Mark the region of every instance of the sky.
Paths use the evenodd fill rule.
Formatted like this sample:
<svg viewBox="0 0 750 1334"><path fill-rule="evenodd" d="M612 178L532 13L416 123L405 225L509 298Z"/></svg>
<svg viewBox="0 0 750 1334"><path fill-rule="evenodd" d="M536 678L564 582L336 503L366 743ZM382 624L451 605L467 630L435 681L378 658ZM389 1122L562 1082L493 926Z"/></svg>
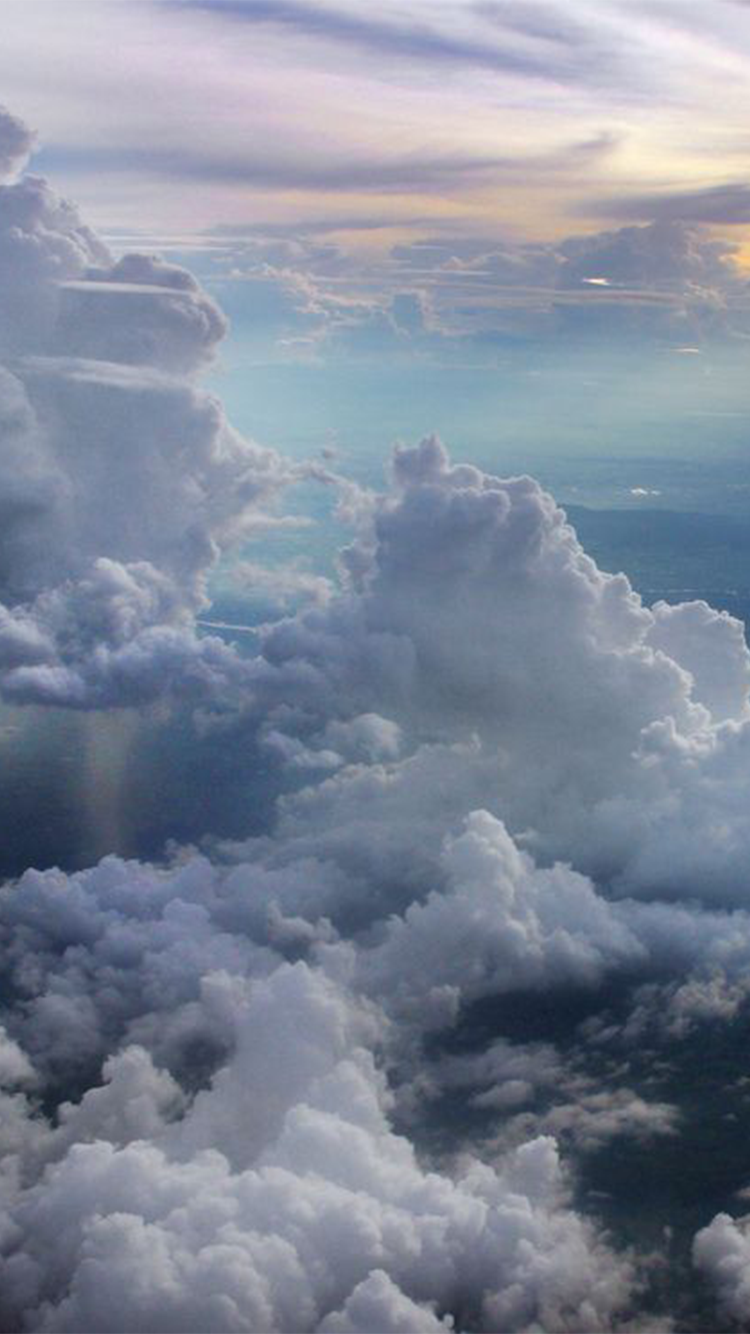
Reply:
<svg viewBox="0 0 750 1334"><path fill-rule="evenodd" d="M304 0L234 3L67 3L10 3L4 4L3 79L7 100L44 133L43 168L55 172L100 229L134 228L191 236L214 228L272 226L336 234L361 251L439 236L541 242L661 216L737 229L733 237L743 245L750 215L744 171L747 148L747 70L750 42L745 4L719 0L706 15L676 0L649 3L459 2L382 4L375 15L365 3L314 4Z"/></svg>
<svg viewBox="0 0 750 1334"><path fill-rule="evenodd" d="M746 4L671 0L394 4L8 2L0 5L0 946L0 1329L11 1334L531 1334L729 1333L750 1321L750 833L750 544L747 359Z"/></svg>
<svg viewBox="0 0 750 1334"><path fill-rule="evenodd" d="M118 254L134 245L170 253L197 273L231 317L233 336L217 367L217 385L244 429L289 450L343 443L363 475L395 438L414 439L430 428L488 464L518 465L515 455L701 456L706 450L702 424L712 422L711 454L738 454L738 417L748 406L742 354L750 329L747 290L750 196L746 180L750 18L741 0L713 0L709 14L681 0L490 3L356 3L120 3L116 0L4 0L1 64L4 98L40 135L36 168L74 199ZM361 404L369 405L366 448ZM251 379L256 364L271 372Z"/></svg>

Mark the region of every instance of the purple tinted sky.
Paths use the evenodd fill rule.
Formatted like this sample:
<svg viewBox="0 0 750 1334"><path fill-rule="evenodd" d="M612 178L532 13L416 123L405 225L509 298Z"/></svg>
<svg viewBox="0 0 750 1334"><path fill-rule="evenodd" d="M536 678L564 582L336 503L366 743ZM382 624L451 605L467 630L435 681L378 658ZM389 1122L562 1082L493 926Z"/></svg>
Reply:
<svg viewBox="0 0 750 1334"><path fill-rule="evenodd" d="M41 164L80 200L98 225L184 232L219 225L313 222L347 232L350 243L380 245L442 228L465 237L492 230L517 239L549 239L612 222L646 221L662 212L731 226L743 237L750 210L746 189L750 100L750 11L743 2L714 0L708 9L686 0L403 0L373 5L364 0L243 0L239 3L160 3L148 0L5 0L0 65L4 100L38 129L46 150Z"/></svg>

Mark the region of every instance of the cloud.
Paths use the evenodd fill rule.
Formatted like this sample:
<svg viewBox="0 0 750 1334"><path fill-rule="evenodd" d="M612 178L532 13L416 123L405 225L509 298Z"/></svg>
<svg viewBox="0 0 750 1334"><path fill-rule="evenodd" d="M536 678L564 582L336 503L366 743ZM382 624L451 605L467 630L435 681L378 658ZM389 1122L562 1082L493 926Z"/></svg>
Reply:
<svg viewBox="0 0 750 1334"><path fill-rule="evenodd" d="M187 182L201 181L215 186L241 184L245 190L292 190L308 192L341 192L347 194L443 194L464 184L477 186L497 178L518 185L535 178L542 181L554 176L575 175L590 164L609 154L617 142L613 135L607 134L563 143L544 152L507 154L451 149L436 152L420 144L408 153L373 154L364 164L359 154L344 146L332 149L316 141L301 149L293 143L284 153L277 145L270 151L259 143L239 151L228 151L223 141L207 148L177 144L169 149L135 143L104 149L49 148L47 155L51 167L89 173L106 169L108 173L181 178Z"/></svg>
<svg viewBox="0 0 750 1334"><path fill-rule="evenodd" d="M750 218L750 188L743 182L731 182L724 185L708 187L693 191L674 191L632 195L593 202L587 205L586 211L591 217L614 217L620 219L678 221L703 224L734 225L747 223Z"/></svg>
<svg viewBox="0 0 750 1334"><path fill-rule="evenodd" d="M212 302L183 270L140 255L115 263L70 207L27 177L9 186L7 243L28 249L28 319L4 329L8 349L0 383L5 528L0 546L0 687L13 703L104 709L177 701L184 791L201 778L215 803L181 825L191 839L212 831L213 811L241 800L243 839L171 849L159 864L110 856L86 869L31 870L1 888L2 1324L32 1330L368 1329L602 1330L649 1320L648 1254L609 1235L585 1185L610 1151L644 1152L653 1138L684 1153L689 1098L648 1084L634 1052L657 1079L678 1045L688 1058L704 1030L737 1036L743 1022L750 937L747 896L750 655L739 623L699 602L646 608L625 577L600 571L551 497L530 477L501 478L452 459L436 437L394 451L387 488L375 494L317 467L299 467L244 440L194 380L225 328ZM197 627L217 557L266 523L265 506L302 475L337 488L340 520L353 529L335 584L283 566L270 576L242 556L234 570L262 595L313 600L257 630L245 653ZM560 299L592 276L674 293L734 281L730 252L672 225L610 233L541 250L462 253L458 267L543 268ZM695 1253L730 1311L742 1312L743 1227L716 1220L699 1233ZM433 314L409 281L381 309L395 337L424 336ZM159 751L177 744L144 707L140 717L156 738L136 777L163 808Z"/></svg>
<svg viewBox="0 0 750 1334"><path fill-rule="evenodd" d="M705 228L676 220L662 220L643 226L628 226L545 244L501 241L492 237L463 238L449 234L394 246L388 258L360 262L341 245L325 248L303 235L283 246L267 236L227 245L227 253L206 260L206 274L220 289L233 314L239 336L257 341L257 354L280 356L280 347L296 347L328 367L355 355L448 365L502 363L513 353L563 357L567 366L596 342L597 356L617 350L651 355L653 348L686 345L718 349L745 338L749 327L746 283L732 243L712 237ZM518 364L519 375L529 373L528 360Z"/></svg>
<svg viewBox="0 0 750 1334"><path fill-rule="evenodd" d="M314 916L321 882L332 879L333 867L279 859L264 840L255 859L221 869L191 857L169 870L109 860L77 876L32 873L2 895L8 1010L14 1033L3 1068L6 1083L46 1087L59 1106L56 1125L46 1125L26 1101L5 1124L11 1163L20 1175L9 1196L3 1280L5 1320L43 1329L176 1328L234 1328L239 1321L264 1328L356 1328L376 1310L398 1330L455 1316L478 1327L606 1328L638 1293L631 1261L613 1254L591 1224L572 1211L552 1138L533 1138L489 1167L465 1156L457 1174L421 1168L408 1141L390 1123L393 1101L381 1063L414 1026L432 1028L437 1008L404 1011L400 1037L392 1030L403 996L394 959L383 973L383 947L363 941L356 951ZM483 896L497 926L477 922L476 940L462 939L456 988L468 997L505 986L524 989L530 974L541 988L577 979L592 987L601 968L631 964L638 954L607 903L573 873L538 871L485 816L475 818L466 837L448 850L456 892L465 895L462 920L472 921ZM589 1152L614 1137L673 1133L672 1111L629 1092L587 1091L574 1105L553 1050L518 1051L498 1043L480 1059L446 1062L441 1083L483 1089L477 1107L515 1111L517 1085L561 1088L544 1124ZM427 961L414 940L408 984L439 991L458 938L452 919L442 929L442 949ZM517 964L481 977L476 963L493 952L501 922ZM357 953L364 978L373 959L381 984L352 987ZM502 861L502 874L518 881L514 896L480 860ZM499 1081L515 1097L489 1101L487 1081ZM593 971L584 951L610 940ZM309 952L308 962L284 963L283 952ZM425 898L425 912L435 916L438 894ZM289 915L295 896L307 917ZM554 924L567 917L573 938Z"/></svg>
<svg viewBox="0 0 750 1334"><path fill-rule="evenodd" d="M732 260L735 248L731 243L716 239L678 220L661 220L642 227L628 227L565 241L560 248L564 261L561 274L562 286L574 285L591 276L605 277L610 283L647 285L655 289L674 286L685 288L691 285L707 288L739 285L739 276Z"/></svg>
<svg viewBox="0 0 750 1334"><path fill-rule="evenodd" d="M389 923L384 942L363 960L364 984L389 997L389 1004L407 1003L410 1014L423 992L428 1005L440 988L450 989L465 1002L483 995L567 985L594 985L607 970L637 966L644 958L641 944L593 892L591 883L562 866L541 872L517 849L501 824L483 811L473 813L460 837L449 841L444 852L448 883Z"/></svg>
<svg viewBox="0 0 750 1334"><path fill-rule="evenodd" d="M483 1326L522 1328L536 1315L547 1323L590 1321L601 1328L628 1298L633 1273L570 1208L553 1141L539 1138L508 1156L496 1170L471 1161L457 1180L421 1169L410 1144L388 1126L389 1094L365 1046L377 1035L376 1013L362 1010L341 985L300 963L280 966L251 984L219 975L213 984L216 1018L234 1031L232 1056L185 1111L173 1079L156 1070L145 1052L131 1047L105 1065L103 1085L60 1111L60 1126L41 1148L29 1138L24 1151L50 1163L43 1181L20 1192L9 1219L13 1244L3 1266L5 1319L23 1311L30 1326L49 1330L130 1328L231 1329L242 1323L266 1329L316 1329L322 1317L334 1331L378 1308L395 1329L412 1328L420 1311L474 1309ZM436 1328L451 1328L450 1320L430 1316Z"/></svg>
<svg viewBox="0 0 750 1334"><path fill-rule="evenodd" d="M231 573L231 584L242 596L243 590L253 598L270 605L277 611L286 610L292 605L307 603L322 604L329 600L333 592L333 586L330 580L301 567L300 562L268 566L249 561L239 561L233 565Z"/></svg>
<svg viewBox="0 0 750 1334"><path fill-rule="evenodd" d="M599 1151L612 1139L633 1138L649 1143L663 1136L675 1136L678 1132L678 1115L675 1107L663 1103L647 1102L628 1088L617 1088L585 1092L577 1101L556 1105L546 1115L539 1117L519 1115L509 1127L510 1134L522 1135L525 1139L533 1133L547 1133L565 1142L571 1139L579 1150L589 1153Z"/></svg>
<svg viewBox="0 0 750 1334"><path fill-rule="evenodd" d="M21 120L11 114L5 107L0 112L0 179L5 180L14 176L19 169L25 165L34 145L34 135Z"/></svg>
<svg viewBox="0 0 750 1334"><path fill-rule="evenodd" d="M469 9L469 18L484 20L477 32L444 30L437 24L424 21L418 9L413 20L407 10L396 23L368 16L350 7L335 7L284 0L280 3L254 0L249 3L235 3L231 0L208 0L196 7L238 23L266 24L289 29L317 39L350 45L367 54L435 66L482 68L528 78L566 82L598 80L614 58L614 50L597 49L598 60L584 59L579 43L586 34L554 11L527 13L517 6L475 5Z"/></svg>
<svg viewBox="0 0 750 1334"><path fill-rule="evenodd" d="M245 516L256 515L294 475L285 462L245 441L228 425L221 406L188 378L210 359L227 326L224 317L188 272L145 255L129 254L116 262L71 206L35 176L0 186L0 282L4 295L0 325L3 452L3 535L0 544L0 593L3 598L0 685L8 698L87 707L139 701L162 693L167 679L203 680L235 670L230 649L196 636L192 617L205 602L205 582L221 546L240 536ZM17 122L8 116L0 127L14 152L29 148Z"/></svg>
<svg viewBox="0 0 750 1334"><path fill-rule="evenodd" d="M695 1264L714 1289L723 1315L733 1321L741 1322L746 1320L750 1309L750 1288L748 1284L748 1263L750 1255L747 1233L747 1219L734 1220L724 1212L716 1216L709 1226L698 1232L694 1241L693 1256Z"/></svg>
<svg viewBox="0 0 750 1334"><path fill-rule="evenodd" d="M320 1334L366 1334L376 1328L387 1334L433 1334L454 1328L451 1316L439 1321L430 1305L414 1303L404 1295L383 1270L373 1270L369 1276L353 1290L341 1311L329 1314L319 1327Z"/></svg>
<svg viewBox="0 0 750 1334"><path fill-rule="evenodd" d="M82 221L74 207L57 197L43 179L27 175L18 181L0 185L0 276L4 297L0 328L0 348L6 357L41 349L53 332L59 306L61 282L80 278L93 266L108 264L110 257L107 248Z"/></svg>
<svg viewBox="0 0 750 1334"><path fill-rule="evenodd" d="M70 282L64 286L55 342L66 355L118 363L149 365L176 374L193 372L210 360L215 348L224 336L229 326L219 310L187 271L148 256L130 254L84 281Z"/></svg>
<svg viewBox="0 0 750 1334"><path fill-rule="evenodd" d="M22 4L8 2L4 71L5 94L27 104L56 137L43 168L73 188L78 179L115 226L141 225L145 211L172 234L237 216L243 203L228 161L226 183L214 175L212 190L196 195L196 174L224 156L242 171L242 154L226 153L226 125L232 124L237 144L256 145L270 135L288 172L313 166L327 141L334 159L357 168L356 142L372 157L392 137L389 117L395 88L398 92L401 148L412 153L415 178L422 158L483 157L493 133L486 107L495 107L508 150L549 152L551 126L565 143L586 143L614 125L637 144L644 124L640 108L661 92L663 114L648 118L656 174L690 140L691 178L701 173L735 182L743 138L713 94L717 78L742 80L743 52L729 8L717 3L704 25L712 40L689 34L701 20L688 21L673 5L667 15L609 1L598 6L464 4L447 11L412 0L397 13L373 14L359 3L168 4L157 1L114 18L106 5L92 3L86 31L74 42L68 10L61 6L42 34L28 30ZM601 174L593 163L559 193L537 181L531 197L516 173L509 194L478 192L476 177L442 176L442 190L451 194L453 222L472 231L499 209L502 229L552 226L556 235L575 194L602 195ZM633 154L626 151L607 174L613 192L645 193L654 182L631 177ZM269 221L285 223L296 210L269 178L257 206ZM169 97L158 97L161 73L153 51L166 45L176 56ZM417 218L425 211L404 197L395 222ZM200 149L192 128L192 110L201 97L204 111ZM161 145L144 171L138 164L138 150ZM123 171L130 153L132 169L126 186L130 202L123 213ZM54 78L61 54L75 78ZM583 95L560 102L559 87L577 87ZM158 199L152 190L154 169L161 179ZM246 176L259 155L248 151ZM678 106L683 114L675 121L668 108ZM281 71L287 94L277 96ZM263 154L257 168L274 165ZM317 214L329 212L321 197Z"/></svg>
<svg viewBox="0 0 750 1334"><path fill-rule="evenodd" d="M746 786L748 652L738 623L699 604L647 610L623 576L606 575L586 556L560 510L530 478L501 481L466 465L452 466L438 441L428 439L417 449L396 451L393 492L363 507L360 536L342 556L351 589L322 608L302 613L262 632L262 653L251 668L255 703L247 714L315 750L329 721L375 711L401 728L404 758L395 772L350 771L284 806L284 833L304 841L324 830L359 829L381 818L391 822L390 858L400 857L401 800L412 801L411 821L431 821L417 791L438 789L444 767L451 767L452 828L481 805L545 859L560 858L622 892L743 902L747 841L742 811ZM435 808L435 829L443 818L444 805Z"/></svg>
<svg viewBox="0 0 750 1334"><path fill-rule="evenodd" d="M536 771L540 783L568 806L579 773L586 788L591 781L601 796L607 762L586 777L588 760L579 769L569 759L583 748L580 719L592 717L592 701L600 700L603 713L621 720L605 730L611 782L616 754L627 769L642 726L668 712L690 731L702 717L686 691L686 679L673 661L648 649L646 640L653 618L634 596L624 577L603 576L583 555L562 514L530 478L501 483L467 466L451 467L439 442L426 440L420 448L396 453L394 493L377 504L371 524L345 556L357 598L268 631L264 644L269 689L305 664L336 683L339 708L344 706L347 679L355 680L359 708L379 695L380 709L413 734L461 741L472 730L492 748L499 744L510 773L517 757L519 772ZM621 691L630 700L628 710L605 703ZM554 755L565 755L565 777L557 770ZM602 738L597 730L595 744L601 761Z"/></svg>

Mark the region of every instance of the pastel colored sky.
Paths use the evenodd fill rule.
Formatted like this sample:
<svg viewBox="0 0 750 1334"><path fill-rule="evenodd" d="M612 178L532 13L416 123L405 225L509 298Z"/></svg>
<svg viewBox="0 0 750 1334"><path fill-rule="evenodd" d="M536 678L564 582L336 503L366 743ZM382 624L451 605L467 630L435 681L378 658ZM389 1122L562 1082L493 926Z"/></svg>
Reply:
<svg viewBox="0 0 750 1334"><path fill-rule="evenodd" d="M161 251L192 269L230 315L232 331L216 382L242 428L288 447L372 432L374 442L435 428L476 448L503 431L524 450L705 451L704 420L721 423L714 447L733 453L747 403L745 351L750 333L750 7L739 0L383 0L3 0L0 66L2 100L39 133L33 168L75 201L118 253L134 248ZM250 387L248 367L266 368Z"/></svg>
<svg viewBox="0 0 750 1334"><path fill-rule="evenodd" d="M744 243L750 221L750 11L744 0L574 0L367 0L192 0L4 0L0 67L4 100L38 129L45 148L40 165L81 201L97 225L188 231L223 225L316 223L367 243L447 229L465 236L492 230L508 237L545 240L618 222L673 216L726 226Z"/></svg>

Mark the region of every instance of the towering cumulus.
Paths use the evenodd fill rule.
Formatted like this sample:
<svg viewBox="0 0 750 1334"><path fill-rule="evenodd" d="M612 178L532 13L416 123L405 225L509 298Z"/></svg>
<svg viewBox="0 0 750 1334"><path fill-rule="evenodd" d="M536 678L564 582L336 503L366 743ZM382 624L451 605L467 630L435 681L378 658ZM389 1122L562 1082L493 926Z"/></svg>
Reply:
<svg viewBox="0 0 750 1334"><path fill-rule="evenodd" d="M231 429L218 402L195 387L194 376L210 359L227 326L221 313L186 271L144 255L129 255L116 262L70 204L58 198L42 178L14 175L30 147L30 135L6 112L0 124L0 279L3 296L0 318L3 525L0 543L0 683L5 699L86 707L144 701L171 687L200 689L211 676L227 670L218 641L195 642L191 618L204 599L204 582L221 542L240 531L249 514L275 494L291 472L274 453L252 447Z"/></svg>
<svg viewBox="0 0 750 1334"><path fill-rule="evenodd" d="M718 1087L685 1079L707 1037L732 1070L731 1115L741 1115L750 948L750 709L750 660L740 624L700 602L646 609L623 576L600 572L551 498L530 478L501 479L452 462L436 438L396 451L382 496L341 486L353 534L330 599L260 629L252 655L199 631L209 572L304 469L243 440L195 379L226 330L222 314L186 271L142 254L117 259L42 179L19 175L33 140L6 112L0 116L0 433L0 690L7 706L98 711L153 705L174 709L197 746L208 730L265 758L267 822L241 843L175 848L158 864L110 856L84 871L30 870L0 891L2 1006L0 1037L0 1327L9 1331L267 1332L594 1331L748 1314L747 1226L726 1211L748 1168L730 1128L699 1137ZM732 1181L709 1183L722 1134ZM686 1190L688 1155L698 1187L682 1212ZM656 1142L661 1173L643 1170Z"/></svg>

